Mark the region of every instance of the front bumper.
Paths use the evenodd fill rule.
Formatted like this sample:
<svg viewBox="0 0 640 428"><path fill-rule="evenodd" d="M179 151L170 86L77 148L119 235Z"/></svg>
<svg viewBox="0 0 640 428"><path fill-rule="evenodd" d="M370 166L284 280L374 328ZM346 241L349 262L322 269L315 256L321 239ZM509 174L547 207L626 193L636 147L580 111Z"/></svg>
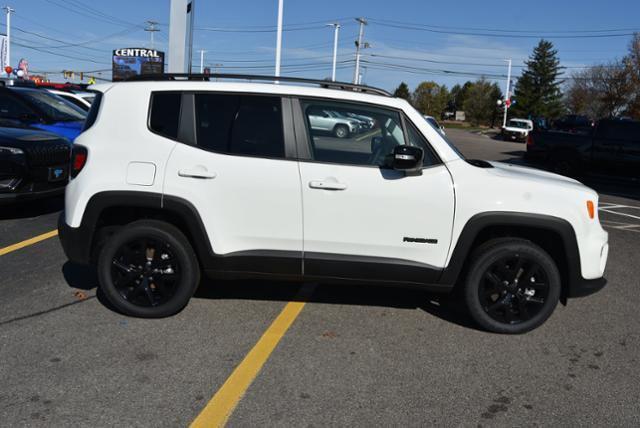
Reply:
<svg viewBox="0 0 640 428"><path fill-rule="evenodd" d="M583 297L588 296L595 293L604 288L608 281L603 277L600 278L587 280L581 278L578 280L574 281L569 290L568 297L572 298Z"/></svg>
<svg viewBox="0 0 640 428"><path fill-rule="evenodd" d="M91 258L91 244L92 234L82 228L82 226L75 228L68 225L65 220L65 215L63 211L58 218L58 235L65 254L70 261L76 263L84 265L90 264Z"/></svg>
<svg viewBox="0 0 640 428"><path fill-rule="evenodd" d="M65 188L63 187L56 188L39 191L32 191L0 193L0 205L8 205L19 202L23 201L27 201L40 199L44 199L57 196L64 194Z"/></svg>
<svg viewBox="0 0 640 428"><path fill-rule="evenodd" d="M505 140L518 141L526 141L527 137L527 134L519 133L520 132L503 131L503 136Z"/></svg>

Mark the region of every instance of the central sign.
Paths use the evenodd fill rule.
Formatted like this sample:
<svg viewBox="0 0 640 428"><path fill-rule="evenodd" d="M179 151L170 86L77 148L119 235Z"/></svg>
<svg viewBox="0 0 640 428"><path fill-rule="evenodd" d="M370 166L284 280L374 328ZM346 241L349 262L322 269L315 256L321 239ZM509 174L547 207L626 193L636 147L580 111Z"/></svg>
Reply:
<svg viewBox="0 0 640 428"><path fill-rule="evenodd" d="M164 52L153 49L141 48L121 48L113 51L112 74L112 81L118 81L125 80L133 76L151 74L162 74L164 71Z"/></svg>

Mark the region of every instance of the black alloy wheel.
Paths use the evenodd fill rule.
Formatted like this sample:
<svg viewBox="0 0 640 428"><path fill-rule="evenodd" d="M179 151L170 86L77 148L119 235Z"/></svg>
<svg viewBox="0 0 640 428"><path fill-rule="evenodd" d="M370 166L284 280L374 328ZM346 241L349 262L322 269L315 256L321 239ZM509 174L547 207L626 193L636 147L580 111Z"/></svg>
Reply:
<svg viewBox="0 0 640 428"><path fill-rule="evenodd" d="M200 272L198 260L189 241L183 233L173 225L157 220L140 220L124 226L108 239L100 251L97 262L97 267L100 289L111 304L118 310L127 315L148 318L158 318L173 315L184 308L195 291L200 281Z"/></svg>
<svg viewBox="0 0 640 428"><path fill-rule="evenodd" d="M512 324L522 323L531 319L540 312L549 296L549 282L544 270L537 261L523 254L515 254L503 257L491 265L486 270L478 290L479 298L486 313L493 319L501 323Z"/></svg>
<svg viewBox="0 0 640 428"><path fill-rule="evenodd" d="M121 246L112 259L112 267L111 272L114 285L123 298L135 305L144 307L161 305L169 301L174 294L181 279L181 266L174 254L170 244L165 241L140 237L125 243Z"/></svg>
<svg viewBox="0 0 640 428"><path fill-rule="evenodd" d="M467 271L464 287L465 302L473 319L486 330L498 333L519 334L532 330L544 323L552 314L560 298L561 278L557 265L548 253L536 244L526 239L505 237L492 239L474 250Z"/></svg>

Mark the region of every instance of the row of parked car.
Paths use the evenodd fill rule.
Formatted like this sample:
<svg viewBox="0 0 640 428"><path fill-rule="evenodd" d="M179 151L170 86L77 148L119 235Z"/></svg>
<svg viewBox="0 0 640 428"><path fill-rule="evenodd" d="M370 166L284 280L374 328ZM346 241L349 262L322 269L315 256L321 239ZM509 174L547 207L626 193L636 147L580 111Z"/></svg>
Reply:
<svg viewBox="0 0 640 428"><path fill-rule="evenodd" d="M0 204L12 203L16 201L53 196L62 193L69 177L73 141L80 133L95 95L78 87L66 85L46 86L37 86L31 82L11 79L0 79Z"/></svg>
<svg viewBox="0 0 640 428"><path fill-rule="evenodd" d="M640 121L632 120L628 118L611 118L595 121L585 116L575 115L568 115L552 122L515 118L509 120L501 135L504 141L516 141L526 143L526 158L530 163L544 165L556 173L568 176L579 176L590 173L602 173L618 176L625 176L640 180Z"/></svg>

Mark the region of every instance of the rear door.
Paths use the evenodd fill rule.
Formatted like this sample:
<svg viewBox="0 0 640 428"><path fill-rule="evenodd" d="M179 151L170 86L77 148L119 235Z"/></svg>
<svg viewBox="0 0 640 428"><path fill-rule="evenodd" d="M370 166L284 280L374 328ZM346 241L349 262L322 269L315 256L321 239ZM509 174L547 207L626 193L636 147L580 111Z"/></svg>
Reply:
<svg viewBox="0 0 640 428"><path fill-rule="evenodd" d="M294 103L297 112L296 137L303 145L299 147L304 219L304 272L306 277L327 277L362 280L369 282L395 282L428 283L436 279L444 265L450 243L454 209L454 196L452 179L447 169L439 160L424 137L408 122L400 111L352 102L348 103L309 99ZM312 125L310 116L319 109L335 111L345 115L356 114L373 118L374 126L365 132L342 138L316 130ZM425 163L420 175L409 176L388 167L389 156L397 145L408 145L420 147L425 151Z"/></svg>
<svg viewBox="0 0 640 428"><path fill-rule="evenodd" d="M207 237L215 254L213 270L222 271L242 271L260 274L301 275L302 257L302 208L299 175L296 161L288 159L286 140L292 138L290 115L284 112L290 110L280 97L245 94L227 94L212 92L184 94L182 102L181 144L177 144L168 162L164 190L165 195L183 198L190 202L199 213L207 232Z"/></svg>

